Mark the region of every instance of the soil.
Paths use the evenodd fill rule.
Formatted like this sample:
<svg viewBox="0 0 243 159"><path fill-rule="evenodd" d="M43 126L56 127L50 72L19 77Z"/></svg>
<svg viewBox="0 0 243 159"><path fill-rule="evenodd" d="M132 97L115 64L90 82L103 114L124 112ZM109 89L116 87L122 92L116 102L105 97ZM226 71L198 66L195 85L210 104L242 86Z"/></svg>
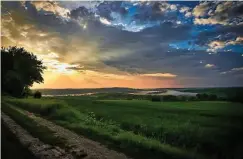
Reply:
<svg viewBox="0 0 243 159"><path fill-rule="evenodd" d="M128 157L121 153L109 149L103 145L99 143L92 140L88 139L60 126L40 117L34 116L32 113L31 118L34 120L40 125L46 127L55 133L55 136L65 139L66 143L65 150L60 148L56 146L54 147L44 143L30 135L27 131L17 124L7 115L2 112L2 116L1 116L3 124L7 126L6 127L16 138L23 147L30 151L28 155L33 155L37 158L46 159L80 159L120 159L127 159ZM31 159L34 156L30 156ZM24 158L28 158L28 156Z"/></svg>

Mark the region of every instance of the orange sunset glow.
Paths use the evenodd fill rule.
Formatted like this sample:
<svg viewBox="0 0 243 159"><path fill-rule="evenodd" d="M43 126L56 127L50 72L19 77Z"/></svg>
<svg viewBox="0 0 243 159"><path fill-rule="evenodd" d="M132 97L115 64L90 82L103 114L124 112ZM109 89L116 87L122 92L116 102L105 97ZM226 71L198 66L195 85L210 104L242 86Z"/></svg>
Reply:
<svg viewBox="0 0 243 159"><path fill-rule="evenodd" d="M30 1L32 2L20 2L13 6L10 2L2 4L1 42L3 47L15 46L24 48L28 51L34 53L43 63L47 68L43 73L44 83L38 84L35 83L32 88L83 88L118 87L151 88L185 87L234 86L242 85L242 45L243 39L239 27L243 23L229 16L227 20L221 21L213 18L220 15L218 11L211 15L212 20L199 18L204 15L200 5L192 8L182 5L164 2L160 4L155 2L127 3L120 3L120 9L114 8L118 3L113 5L99 2L74 2L70 3L62 1L58 2ZM156 11L151 10L151 7L156 5L160 6L160 10ZM223 37L223 29L228 29L230 33ZM147 12L142 12L141 8L147 10ZM217 24L218 30L214 30ZM231 3L226 3L223 5L228 5Z"/></svg>

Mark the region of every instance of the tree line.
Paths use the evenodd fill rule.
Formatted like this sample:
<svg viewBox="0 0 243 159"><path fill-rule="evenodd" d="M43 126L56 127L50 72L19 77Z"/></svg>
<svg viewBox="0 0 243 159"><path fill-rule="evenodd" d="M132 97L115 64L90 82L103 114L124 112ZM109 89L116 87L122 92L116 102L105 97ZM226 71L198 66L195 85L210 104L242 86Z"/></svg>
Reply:
<svg viewBox="0 0 243 159"><path fill-rule="evenodd" d="M106 99L129 100L149 100L153 102L161 102L180 101L224 101L239 102L243 103L242 99L242 94L236 95L228 95L224 97L220 96L215 95L217 94L205 93L199 93L195 95L197 96L184 96L166 95L140 95L124 93L97 93L95 95L97 99Z"/></svg>
<svg viewBox="0 0 243 159"><path fill-rule="evenodd" d="M18 48L20 47L12 46L14 47L9 47L7 48L1 47L1 83L2 89L1 89L3 94L7 94L16 97L23 97L31 93L30 88L33 84L34 82L38 83L42 83L44 80L42 76L44 69L46 69L41 60L38 60L36 56L34 54L27 51L23 48ZM35 96L36 98L41 97L41 93L36 91Z"/></svg>

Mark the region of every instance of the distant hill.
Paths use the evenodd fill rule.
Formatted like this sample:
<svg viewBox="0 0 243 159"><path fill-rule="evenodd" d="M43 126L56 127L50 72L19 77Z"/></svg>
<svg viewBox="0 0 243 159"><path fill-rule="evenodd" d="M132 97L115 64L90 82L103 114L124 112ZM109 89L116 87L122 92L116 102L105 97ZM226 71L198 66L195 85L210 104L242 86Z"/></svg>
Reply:
<svg viewBox="0 0 243 159"><path fill-rule="evenodd" d="M102 88L76 89L35 89L41 91L43 95L59 95L76 94L95 93L132 93L151 92L156 92L161 93L159 92L164 92L167 90L173 90L183 92L200 93L215 94L219 96L224 96L242 94L243 92L243 87L239 87L217 88L164 88L144 89L139 89L120 87L114 87L110 88Z"/></svg>
<svg viewBox="0 0 243 159"><path fill-rule="evenodd" d="M72 94L76 94L93 93L134 93L142 90L140 89L124 88L116 87L112 87L114 88L98 88L82 89L70 89L72 88L68 89L35 89L40 91L44 94L42 95L59 95Z"/></svg>

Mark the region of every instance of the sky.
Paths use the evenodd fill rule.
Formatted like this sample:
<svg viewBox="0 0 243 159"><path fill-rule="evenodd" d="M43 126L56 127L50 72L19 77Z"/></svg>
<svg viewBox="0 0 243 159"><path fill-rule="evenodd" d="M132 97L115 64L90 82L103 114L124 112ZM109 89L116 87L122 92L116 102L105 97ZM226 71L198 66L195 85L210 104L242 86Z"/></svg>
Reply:
<svg viewBox="0 0 243 159"><path fill-rule="evenodd" d="M20 1L12 2L1 2L1 43L3 47L14 46L23 47L28 51L34 53L43 63L48 68L43 72L44 84L34 84L32 88L90 88L113 87L149 88L200 87L216 87L243 86L243 2L231 2L177 1L71 1Z"/></svg>

